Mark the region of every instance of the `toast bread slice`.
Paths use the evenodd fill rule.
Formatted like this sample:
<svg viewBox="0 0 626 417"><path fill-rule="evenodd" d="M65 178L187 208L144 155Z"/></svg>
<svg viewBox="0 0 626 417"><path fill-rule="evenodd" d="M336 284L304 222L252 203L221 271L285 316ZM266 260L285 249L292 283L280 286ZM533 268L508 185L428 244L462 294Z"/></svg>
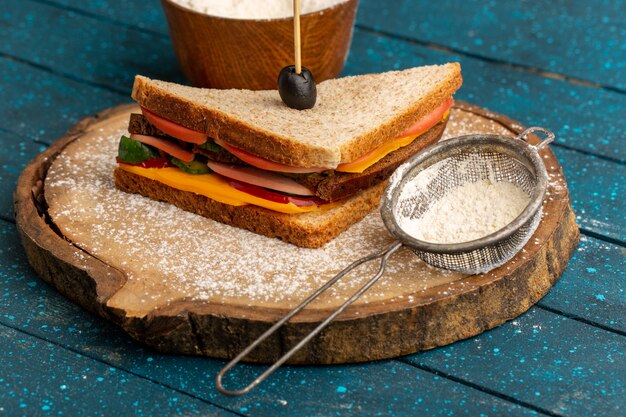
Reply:
<svg viewBox="0 0 626 417"><path fill-rule="evenodd" d="M131 193L137 193L155 200L168 202L184 210L233 226L239 227L267 237L277 238L301 247L314 248L321 247L367 215L373 209L378 206L386 181L370 188L338 204L316 211L297 214L284 214L252 205L240 206L233 206L221 203L201 195L176 189L156 181L116 168L114 172L115 185L120 190Z"/></svg>
<svg viewBox="0 0 626 417"><path fill-rule="evenodd" d="M283 104L276 90L255 91L230 89L226 90L197 88L136 76L132 96L141 106L161 116L193 130L201 132L259 156L279 163L301 167L322 167L332 169L342 162L350 162L378 147L390 139L397 137L452 95L461 86L462 80L460 66L457 62L441 65L422 66L405 70L345 77L323 81L317 85L318 97L315 107L307 110L294 110Z"/></svg>

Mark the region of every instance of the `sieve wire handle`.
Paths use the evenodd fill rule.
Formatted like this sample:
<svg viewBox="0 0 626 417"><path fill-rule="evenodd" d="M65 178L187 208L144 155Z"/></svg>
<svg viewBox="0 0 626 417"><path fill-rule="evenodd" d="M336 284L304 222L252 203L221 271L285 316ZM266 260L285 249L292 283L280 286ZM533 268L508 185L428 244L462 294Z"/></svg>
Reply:
<svg viewBox="0 0 626 417"><path fill-rule="evenodd" d="M232 396L239 396L247 393L264 380L284 363L323 329L335 318L379 280L384 272L388 258L403 245L400 241L396 241L380 252L372 254L355 261L336 275L276 323L221 369L216 378L216 386L219 392ZM312 331L262 373L252 382L244 388L237 390L229 390L224 387L222 381L224 375L254 349L306 306L353 269L363 264L381 257L380 266L377 273L365 284Z"/></svg>
<svg viewBox="0 0 626 417"><path fill-rule="evenodd" d="M531 145L538 151L545 147L555 139L555 134L551 131L542 127L534 126L535 127L530 127L525 130L516 137L519 139L526 141L527 136L533 133L538 132L544 133L545 137L539 144L535 145Z"/></svg>

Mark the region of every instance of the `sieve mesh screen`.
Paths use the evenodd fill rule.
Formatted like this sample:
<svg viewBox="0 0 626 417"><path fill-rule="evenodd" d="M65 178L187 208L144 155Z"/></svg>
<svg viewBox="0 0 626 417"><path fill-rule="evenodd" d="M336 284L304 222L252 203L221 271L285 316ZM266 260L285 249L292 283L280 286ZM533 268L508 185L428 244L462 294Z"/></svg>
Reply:
<svg viewBox="0 0 626 417"><path fill-rule="evenodd" d="M390 231L426 262L437 267L473 274L485 272L503 264L514 256L527 242L538 226L541 216L541 205L520 225L521 214L500 230L489 232L484 236L469 241L451 242L456 245L456 250L441 250L446 245L420 240L409 226L417 224L414 220L421 220L433 205L456 189L471 184L485 181L490 184L509 183L518 189L521 195L525 194L531 202L523 202L523 207L533 204L533 199L542 198L544 193L536 194L537 189L542 186L542 173L545 169L540 160L535 160L509 144L515 145L513 138L501 143L494 143L492 137L485 141L478 138L471 145L467 137L461 146L445 148L446 144L441 144L441 150L428 158L413 164L404 171L401 179L394 185L393 199L390 204L390 212L397 229ZM468 249L458 249L459 243L478 243L484 240L485 244L467 245ZM488 239L507 228L507 234L501 239ZM502 199L512 198L509 194L503 194L496 197ZM516 229L512 230L514 221L518 221ZM437 245L438 250L426 250ZM494 201L494 207L498 207L498 201Z"/></svg>

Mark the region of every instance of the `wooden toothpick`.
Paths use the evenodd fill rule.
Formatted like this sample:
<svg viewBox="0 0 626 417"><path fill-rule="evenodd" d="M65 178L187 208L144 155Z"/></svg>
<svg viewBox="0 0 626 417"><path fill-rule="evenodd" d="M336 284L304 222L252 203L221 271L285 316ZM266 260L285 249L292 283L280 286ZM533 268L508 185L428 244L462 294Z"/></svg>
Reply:
<svg viewBox="0 0 626 417"><path fill-rule="evenodd" d="M295 61L295 69L297 74L301 74L301 49L300 26L300 0L293 0L294 16L294 39Z"/></svg>

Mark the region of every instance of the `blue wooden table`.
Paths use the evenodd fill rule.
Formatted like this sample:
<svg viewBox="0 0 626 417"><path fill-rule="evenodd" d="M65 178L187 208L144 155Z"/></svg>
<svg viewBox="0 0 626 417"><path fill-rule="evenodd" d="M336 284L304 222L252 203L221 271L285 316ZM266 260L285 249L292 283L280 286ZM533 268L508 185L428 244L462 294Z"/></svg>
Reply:
<svg viewBox="0 0 626 417"><path fill-rule="evenodd" d="M285 367L249 395L239 398L222 397L214 388L213 378L224 362L202 358L162 355L141 346L109 323L80 309L42 282L27 263L15 230L11 196L18 174L28 161L82 118L104 108L130 101L129 92L136 72L165 80L184 81L175 61L159 0L0 0L0 18L0 298L0 415L182 415L259 416L471 415L626 416L626 198L626 1L587 0L515 2L467 0L411 1L361 0L352 48L344 74L357 74L451 61L461 61L465 82L457 97L515 118L524 124L548 126L559 135L554 150L567 175L573 205L583 237L565 274L551 292L524 315L491 331L453 345L397 359L357 365L318 367Z"/></svg>

